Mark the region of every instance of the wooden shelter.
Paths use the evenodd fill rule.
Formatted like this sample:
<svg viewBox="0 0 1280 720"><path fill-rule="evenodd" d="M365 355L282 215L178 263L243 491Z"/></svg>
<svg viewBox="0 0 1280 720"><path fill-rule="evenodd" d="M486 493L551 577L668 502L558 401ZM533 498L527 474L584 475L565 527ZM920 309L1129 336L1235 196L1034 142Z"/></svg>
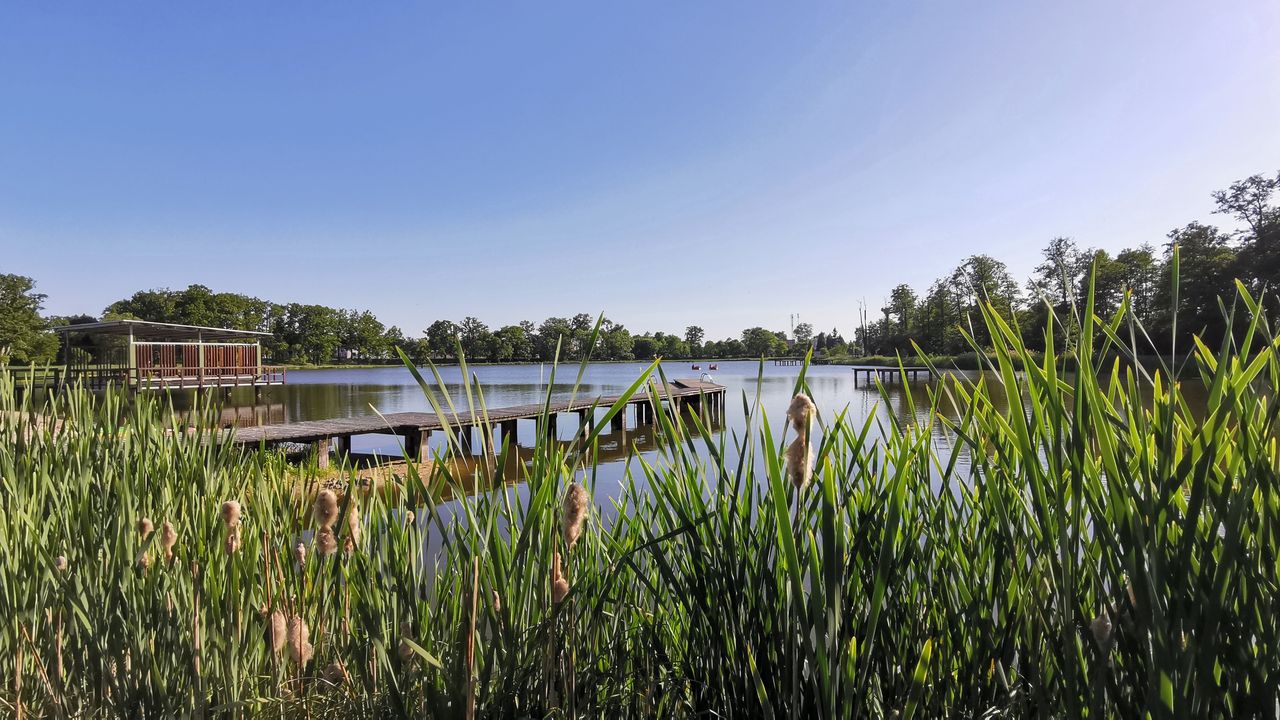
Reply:
<svg viewBox="0 0 1280 720"><path fill-rule="evenodd" d="M261 339L271 335L263 332L130 320L114 320L56 327L55 331L62 335L67 382L79 382L90 388L101 389L113 384L136 391L143 390L259 387L285 384L285 367L262 365Z"/></svg>

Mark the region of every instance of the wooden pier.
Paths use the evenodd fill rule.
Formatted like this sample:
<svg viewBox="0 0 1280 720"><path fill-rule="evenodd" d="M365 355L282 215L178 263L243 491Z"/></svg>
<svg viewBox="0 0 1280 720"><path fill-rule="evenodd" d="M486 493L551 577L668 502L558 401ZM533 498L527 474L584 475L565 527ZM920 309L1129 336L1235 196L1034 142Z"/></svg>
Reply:
<svg viewBox="0 0 1280 720"><path fill-rule="evenodd" d="M350 456L352 436L368 434L395 434L403 439L406 456L413 460L421 460L431 433L449 428L456 433L463 448L472 447L472 430L481 429L482 437L493 437L495 431L514 442L519 420L542 420L544 404L533 404L492 409L483 414L466 411L441 415L423 412L401 412L382 416L342 418L258 426L236 430L233 441L240 446L271 445L282 443L311 444L321 467L328 467L330 449L335 449L340 456ZM724 386L702 380L674 380L651 398L648 393L638 393L630 398L622 411L612 419L612 431L626 430L627 408L632 408L636 424L652 424L657 411L668 408L677 412L687 409L707 412L711 418L723 418L726 393ZM553 401L547 414L547 427L540 429L554 437L558 414L575 413L582 429L594 426L596 410L607 410L620 400L620 395Z"/></svg>
<svg viewBox="0 0 1280 720"><path fill-rule="evenodd" d="M797 366L801 364L801 359L797 358L774 358L773 362L774 366Z"/></svg>
<svg viewBox="0 0 1280 720"><path fill-rule="evenodd" d="M860 376L865 375L865 383L870 387L873 374L883 383L888 383L898 380L904 380L908 382L916 382L922 372L928 380L933 378L933 372L927 366L912 366L901 368L894 366L863 366L852 368L854 373L854 386L858 388Z"/></svg>

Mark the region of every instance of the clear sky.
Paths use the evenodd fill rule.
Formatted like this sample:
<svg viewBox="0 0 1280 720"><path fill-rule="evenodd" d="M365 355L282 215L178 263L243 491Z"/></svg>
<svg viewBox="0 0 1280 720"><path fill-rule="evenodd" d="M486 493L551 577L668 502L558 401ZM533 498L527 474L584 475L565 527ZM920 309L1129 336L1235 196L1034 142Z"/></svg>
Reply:
<svg viewBox="0 0 1280 720"><path fill-rule="evenodd" d="M921 291L971 253L991 253L1025 280L1046 240L1061 234L1107 250L1162 240L1166 231L1195 219L1212 220L1209 193L1249 174L1280 170L1280 2L1265 0L1114 2L514 2L51 2L11 0L0 6L0 271L34 276L52 314L93 313L138 289L202 284L270 299L366 309L416 335L433 319L475 315L492 325L600 310L635 332L701 325L716 339L756 324L786 330L791 312L821 329L852 330L860 300L875 312L894 283L909 282Z"/></svg>

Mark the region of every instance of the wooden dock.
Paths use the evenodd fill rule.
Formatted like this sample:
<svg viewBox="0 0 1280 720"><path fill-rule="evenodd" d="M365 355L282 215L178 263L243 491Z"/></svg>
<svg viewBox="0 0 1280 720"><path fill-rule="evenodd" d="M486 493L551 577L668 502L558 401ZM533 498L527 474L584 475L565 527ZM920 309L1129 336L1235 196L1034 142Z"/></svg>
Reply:
<svg viewBox="0 0 1280 720"><path fill-rule="evenodd" d="M910 366L902 368L894 366L861 366L852 368L854 373L854 386L859 387L859 378L865 374L865 383L870 387L873 374L883 383L889 383L896 380L911 382L917 381L923 372L927 379L932 379L933 375L932 371L927 366Z"/></svg>
<svg viewBox="0 0 1280 720"><path fill-rule="evenodd" d="M283 443L311 444L321 467L327 466L331 445L335 444L339 455L350 456L352 436L368 434L393 434L403 438L406 456L414 460L420 460L431 433L449 428L457 434L463 447L470 448L473 429L481 429L486 437L496 429L503 439L515 437L519 420L540 420L546 408L542 403L518 406L490 409L485 414L466 411L441 415L423 412L392 413L383 416L342 418L258 426L236 430L233 441L241 446L272 445ZM705 410L714 418L722 418L727 390L724 386L701 380L674 380L651 398L648 393L637 393L628 400L627 407L632 408L636 425L652 423L659 408ZM603 396L551 402L545 432L555 436L557 415L572 412L578 416L580 428L590 427L595 421L595 410L611 408L621 396ZM627 414L626 408L611 420L613 430L625 430Z"/></svg>

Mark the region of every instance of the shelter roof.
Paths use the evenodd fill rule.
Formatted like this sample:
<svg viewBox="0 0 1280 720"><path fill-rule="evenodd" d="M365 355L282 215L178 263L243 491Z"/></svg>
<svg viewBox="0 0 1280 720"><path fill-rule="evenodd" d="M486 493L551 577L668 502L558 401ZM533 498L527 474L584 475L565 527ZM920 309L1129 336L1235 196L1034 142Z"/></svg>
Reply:
<svg viewBox="0 0 1280 720"><path fill-rule="evenodd" d="M50 328L57 333L76 333L94 335L132 336L135 340L164 342L195 341L214 342L234 340L253 340L269 337L270 333L255 331L155 322L128 319L58 326Z"/></svg>

